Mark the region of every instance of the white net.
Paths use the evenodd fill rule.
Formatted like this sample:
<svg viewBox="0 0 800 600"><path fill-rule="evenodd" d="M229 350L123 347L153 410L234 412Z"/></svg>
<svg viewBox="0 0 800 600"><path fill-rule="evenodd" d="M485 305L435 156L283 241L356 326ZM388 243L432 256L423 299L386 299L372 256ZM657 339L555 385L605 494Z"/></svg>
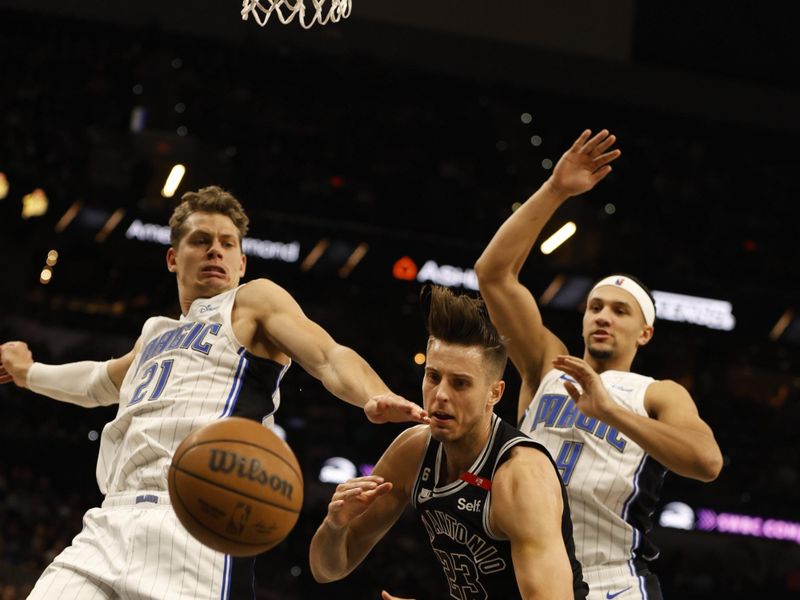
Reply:
<svg viewBox="0 0 800 600"><path fill-rule="evenodd" d="M349 17L352 6L352 0L243 0L241 14L244 21L251 15L260 26L264 27L274 14L282 24L289 24L297 15L301 26L307 29L315 24L324 25L330 22L337 22L341 19ZM310 6L305 6L307 1Z"/></svg>

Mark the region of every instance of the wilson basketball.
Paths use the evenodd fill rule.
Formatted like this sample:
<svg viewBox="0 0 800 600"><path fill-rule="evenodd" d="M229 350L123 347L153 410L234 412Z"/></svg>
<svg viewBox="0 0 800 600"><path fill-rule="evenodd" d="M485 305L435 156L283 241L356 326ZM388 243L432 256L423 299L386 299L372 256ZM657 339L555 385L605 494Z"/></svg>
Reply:
<svg viewBox="0 0 800 600"><path fill-rule="evenodd" d="M239 417L231 417L214 422L188 435L175 452L169 469L168 486L172 506L181 524L200 542L216 550L235 556L252 556L270 549L282 541L296 524L303 501L303 480L298 462L289 446L274 433L257 422Z"/></svg>

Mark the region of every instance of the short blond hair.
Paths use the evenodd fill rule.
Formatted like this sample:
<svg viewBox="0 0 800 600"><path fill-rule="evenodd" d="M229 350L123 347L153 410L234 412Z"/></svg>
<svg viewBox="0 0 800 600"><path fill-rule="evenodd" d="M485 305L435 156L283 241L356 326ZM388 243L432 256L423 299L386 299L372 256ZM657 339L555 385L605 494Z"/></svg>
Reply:
<svg viewBox="0 0 800 600"><path fill-rule="evenodd" d="M196 192L186 192L181 198L181 202L175 209L169 221L171 246L176 249L186 232L185 223L190 215L196 212L218 213L229 217L239 232L239 239L240 245L248 230L249 220L240 202L230 193L217 186L209 186L200 189Z"/></svg>

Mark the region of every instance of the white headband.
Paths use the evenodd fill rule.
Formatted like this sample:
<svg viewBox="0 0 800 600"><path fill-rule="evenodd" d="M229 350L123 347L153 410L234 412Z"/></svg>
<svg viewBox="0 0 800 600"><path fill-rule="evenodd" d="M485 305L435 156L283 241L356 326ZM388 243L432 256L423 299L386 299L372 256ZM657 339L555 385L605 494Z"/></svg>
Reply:
<svg viewBox="0 0 800 600"><path fill-rule="evenodd" d="M655 319L655 307L650 297L641 286L631 279L620 275L613 275L605 278L598 282L590 292L590 296L598 287L605 286L614 286L625 290L633 296L642 310L646 324L652 326Z"/></svg>

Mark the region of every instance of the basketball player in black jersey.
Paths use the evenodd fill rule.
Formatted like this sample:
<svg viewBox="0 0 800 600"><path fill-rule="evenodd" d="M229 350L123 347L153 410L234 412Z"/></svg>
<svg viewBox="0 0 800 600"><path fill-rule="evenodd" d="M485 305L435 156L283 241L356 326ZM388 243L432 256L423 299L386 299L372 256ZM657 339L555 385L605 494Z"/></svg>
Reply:
<svg viewBox="0 0 800 600"><path fill-rule="evenodd" d="M479 299L453 295L447 288L432 287L427 323L429 336L425 373L422 387L424 406L431 419L430 425L415 426L400 434L380 459L371 476L355 478L337 486L326 515L310 546L310 567L317 582L329 582L343 578L355 569L394 523L409 502L415 507L449 583L450 597L462 600L525 598L550 600L584 598L588 591L575 555L567 496L552 460L545 449L494 415L494 406L501 398L505 384L501 379L506 363L506 349Z"/></svg>

